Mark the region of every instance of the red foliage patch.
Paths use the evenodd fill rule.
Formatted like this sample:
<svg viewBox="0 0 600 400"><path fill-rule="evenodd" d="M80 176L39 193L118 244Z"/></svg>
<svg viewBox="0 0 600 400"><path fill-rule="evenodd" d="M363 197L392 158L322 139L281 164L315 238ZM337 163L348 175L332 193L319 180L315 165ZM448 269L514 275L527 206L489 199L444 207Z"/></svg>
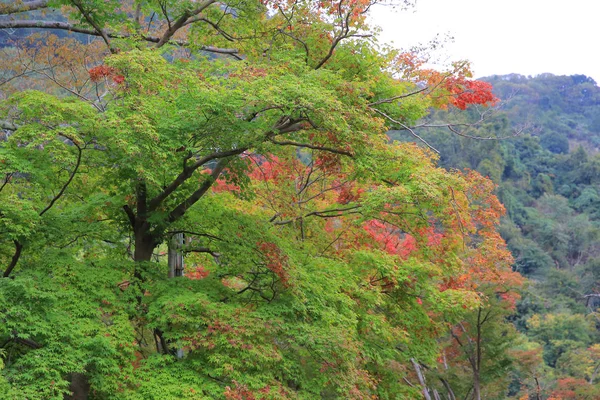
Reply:
<svg viewBox="0 0 600 400"><path fill-rule="evenodd" d="M494 105L498 100L492 92L492 85L486 82L474 80L469 80L457 78L451 78L446 81L446 88L454 95L451 99L451 104L459 109L464 110L470 105L476 104L481 105Z"/></svg>
<svg viewBox="0 0 600 400"><path fill-rule="evenodd" d="M227 386L224 393L226 400L255 400L256 398L252 392L248 389L246 385L242 385L234 380L234 387Z"/></svg>
<svg viewBox="0 0 600 400"><path fill-rule="evenodd" d="M283 254L280 248L275 244L271 242L258 242L257 245L258 249L265 259L265 267L278 276L284 286L288 286L289 277L285 269L288 263L288 259L287 255Z"/></svg>
<svg viewBox="0 0 600 400"><path fill-rule="evenodd" d="M557 379L557 388L551 394L548 400L576 400L582 398L576 393L576 389L589 385L587 381L583 379L568 377L569 378Z"/></svg>
<svg viewBox="0 0 600 400"><path fill-rule="evenodd" d="M109 78L110 79L117 84L121 84L125 81L125 77L123 75L117 74L117 71L112 67L104 65L100 65L90 69L88 72L92 82L100 82L101 80Z"/></svg>
<svg viewBox="0 0 600 400"><path fill-rule="evenodd" d="M412 235L400 233L383 223L376 220L371 220L364 224L364 229L379 243L381 244L384 250L390 254L395 254L405 259L409 257L414 251L418 250L416 240Z"/></svg>
<svg viewBox="0 0 600 400"><path fill-rule="evenodd" d="M188 279L197 280L203 279L207 277L210 273L211 272L207 270L202 266L194 266L196 267L192 268L188 273L187 270L185 275Z"/></svg>

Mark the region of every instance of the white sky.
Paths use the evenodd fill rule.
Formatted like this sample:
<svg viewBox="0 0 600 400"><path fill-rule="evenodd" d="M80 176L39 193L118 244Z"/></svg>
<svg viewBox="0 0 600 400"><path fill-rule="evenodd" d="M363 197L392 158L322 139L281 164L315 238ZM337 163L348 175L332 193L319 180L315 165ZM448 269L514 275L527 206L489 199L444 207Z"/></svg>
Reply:
<svg viewBox="0 0 600 400"><path fill-rule="evenodd" d="M437 33L454 37L454 41L447 43L437 55L450 61L469 59L476 77L498 74L518 73L524 75L535 75L547 72L559 75L583 74L591 77L600 85L600 1L596 0L417 0L416 7L407 11L392 11L390 7L378 6L372 8L372 21L383 29L382 40L393 43L395 47L406 48L432 40Z"/></svg>

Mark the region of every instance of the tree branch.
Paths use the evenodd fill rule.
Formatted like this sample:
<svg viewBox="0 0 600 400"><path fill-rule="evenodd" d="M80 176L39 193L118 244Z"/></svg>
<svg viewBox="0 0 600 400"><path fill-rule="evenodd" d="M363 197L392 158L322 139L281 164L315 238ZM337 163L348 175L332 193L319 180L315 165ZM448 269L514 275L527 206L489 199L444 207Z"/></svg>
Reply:
<svg viewBox="0 0 600 400"><path fill-rule="evenodd" d="M18 129L18 127L14 124L8 121L2 120L0 120L0 129L5 130L14 131Z"/></svg>
<svg viewBox="0 0 600 400"><path fill-rule="evenodd" d="M304 148L308 148L316 150L320 150L330 152L336 154L344 155L352 158L353 154L348 151L337 149L325 146L321 146L304 143L302 143L291 141L278 141L272 138L269 140L274 144L286 146L292 146Z"/></svg>
<svg viewBox="0 0 600 400"><path fill-rule="evenodd" d="M220 253L218 253L214 251L207 247L193 247L191 248L184 248L181 250L185 253L206 253L218 259L220 257Z"/></svg>
<svg viewBox="0 0 600 400"><path fill-rule="evenodd" d="M18 20L0 21L0 29L6 29L11 28L15 29L24 28L55 29L62 30L94 36L100 36L100 34L93 29L78 27L65 22L55 21ZM238 56L239 50L231 48L220 48L212 46L200 46L198 50L214 53L224 54L232 56L238 59L242 58ZM128 34L121 34L105 32L107 37L113 39L126 39L132 36ZM162 38L151 36L140 36L145 41L158 44ZM180 40L170 40L170 42L184 47L189 45L189 42Z"/></svg>
<svg viewBox="0 0 600 400"><path fill-rule="evenodd" d="M289 220L273 222L274 218L271 222L275 225L285 225L304 218L311 216L315 216L323 218L332 218L340 216L340 213L343 213L347 211L351 211L349 214L355 214L360 212L358 211L353 211L358 209L362 206L358 205L345 208L340 208L318 211L313 211L301 216L299 216Z"/></svg>
<svg viewBox="0 0 600 400"><path fill-rule="evenodd" d="M13 173L7 173L6 172L4 181L3 183L0 187L0 193L4 188L9 182L13 175Z"/></svg>
<svg viewBox="0 0 600 400"><path fill-rule="evenodd" d="M8 15L18 13L31 11L48 7L48 0L33 0L35 1L23 2L22 3L14 2L13 4L9 3L0 3L0 15Z"/></svg>
<svg viewBox="0 0 600 400"><path fill-rule="evenodd" d="M205 9L217 1L215 0L204 0L199 6L199 7L192 11L186 11L170 26L157 43L157 47L161 47L168 42L171 38L178 30L184 26L187 20L191 17L199 14Z"/></svg>
<svg viewBox="0 0 600 400"><path fill-rule="evenodd" d="M427 386L426 382L425 377L422 372L420 366L415 360L416 359L412 358L410 360L417 375L417 377L422 388L422 393L425 399L427 400L431 400L431 399Z"/></svg>
<svg viewBox="0 0 600 400"><path fill-rule="evenodd" d="M351 11L347 12L345 16L342 16L342 8L343 0L338 3L338 11L341 23L340 28L341 30L339 34L334 38L327 54L317 65L314 70L316 70L322 67L332 56L337 45L344 39L350 36L349 31L350 27L349 26Z"/></svg>
<svg viewBox="0 0 600 400"><path fill-rule="evenodd" d="M448 393L449 400L456 400L456 397L451 387L447 381L441 377L439 377L440 380L445 387Z"/></svg>
<svg viewBox="0 0 600 400"><path fill-rule="evenodd" d="M109 38L106 33L91 16L84 8L80 0L71 0L71 2L80 12L85 19L94 29L97 34L102 37L106 45L113 54L116 51L111 46Z"/></svg>
<svg viewBox="0 0 600 400"><path fill-rule="evenodd" d="M59 192L50 202L39 214L40 217L47 212L64 193L72 181L74 177L78 170L81 163L82 153L82 148L72 139L62 135L62 136L72 141L71 142L75 145L78 150L77 160L74 168L67 181L63 186Z"/></svg>
<svg viewBox="0 0 600 400"><path fill-rule="evenodd" d="M132 227L133 228L135 228L135 215L131 208L130 209L129 205L124 205L123 208L128 217L129 220Z"/></svg>
<svg viewBox="0 0 600 400"><path fill-rule="evenodd" d="M211 161L228 157L241 154L249 148L244 147L242 148L229 150L220 152L216 152L206 156L198 160L190 167L184 166L183 170L168 186L163 189L164 190L148 202L148 210L153 211L172 193L183 184L186 180L190 178L197 169Z"/></svg>
<svg viewBox="0 0 600 400"><path fill-rule="evenodd" d="M22 244L15 239L13 242L15 246L15 252L12 257L11 262L5 271L4 270L3 277L5 278L9 277L9 276L14 268L17 264L22 252L23 246Z"/></svg>
<svg viewBox="0 0 600 400"><path fill-rule="evenodd" d="M464 133L457 130L453 125L450 124L446 126L450 131L459 136L471 139L478 140L503 140L511 138L513 138L520 135L524 130L524 128L522 128L515 132L514 134L506 136L498 137L482 137L469 135Z"/></svg>
<svg viewBox="0 0 600 400"><path fill-rule="evenodd" d="M29 339L19 338L21 337L15 337L14 340L16 342L24 345L34 349L38 349L42 347L42 345L33 340Z"/></svg>
<svg viewBox="0 0 600 400"><path fill-rule="evenodd" d="M168 220L170 223L174 222L178 219L194 204L207 192L215 181L216 181L226 165L225 159L221 159L217 164L213 170L209 178L205 180L201 186L193 193L186 199L177 206L169 213Z"/></svg>
<svg viewBox="0 0 600 400"><path fill-rule="evenodd" d="M431 145L424 139L416 133L413 129L399 121L394 119L385 113L377 109L370 107L372 110L381 115L393 123L400 125L404 130L408 130L413 136L423 143L429 148L435 152L435 153L440 154L440 152L435 148Z"/></svg>
<svg viewBox="0 0 600 400"><path fill-rule="evenodd" d="M209 234L205 233L201 233L187 230L177 230L175 231L168 231L167 234L170 235L180 234L182 233L187 235L191 235L200 237L204 237L220 241L224 240L214 235Z"/></svg>
<svg viewBox="0 0 600 400"><path fill-rule="evenodd" d="M379 100L372 103L369 103L368 106L373 106L386 103L391 103L397 100L410 97L425 91L429 88L428 87L424 87L424 88L405 94Z"/></svg>
<svg viewBox="0 0 600 400"><path fill-rule="evenodd" d="M239 39L235 37L222 30L218 25L218 23L215 23L206 18L199 16L201 17L192 18L187 20L185 24L186 25L188 25L197 22L204 22L208 24L209 25L228 41L233 42Z"/></svg>

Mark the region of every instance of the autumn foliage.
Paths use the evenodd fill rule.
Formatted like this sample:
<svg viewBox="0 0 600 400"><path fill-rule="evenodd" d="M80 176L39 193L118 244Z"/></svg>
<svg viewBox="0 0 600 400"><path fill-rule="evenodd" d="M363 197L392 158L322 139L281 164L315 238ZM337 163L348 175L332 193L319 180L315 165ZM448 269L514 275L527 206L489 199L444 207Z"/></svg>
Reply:
<svg viewBox="0 0 600 400"><path fill-rule="evenodd" d="M123 83L125 79L123 75L121 75L112 67L104 65L100 65L95 67L94 67L89 70L89 77L92 82L97 83L105 79L111 79L114 83L119 84Z"/></svg>
<svg viewBox="0 0 600 400"><path fill-rule="evenodd" d="M489 106L497 102L488 84L472 80L468 64L459 62L442 71L432 71L418 55L376 46L365 17L375 2L362 0L316 1L271 0L242 2L75 2L55 11L62 18L50 24L97 38L96 48L76 41L47 40L57 47L55 64L51 49L24 51L28 61L7 82L24 78L24 88L40 88L42 75L54 85L52 91L19 90L0 105L0 119L12 132L0 146L0 258L5 279L0 280L0 343L1 394L5 388L12 398L63 399L75 374L84 376L94 398L145 399L189 398L260 399L340 398L345 399L417 398L421 392L417 365L428 365L432 375L441 358L464 367L464 353L448 351L452 336L468 340L484 312L512 309L522 279L510 269L512 259L496 229L504 209L494 194L494 184L474 171L450 171L440 167L436 153L424 143L391 143L385 132L398 129L417 139L412 128L434 108ZM183 277L168 278L173 256L185 262Z"/></svg>

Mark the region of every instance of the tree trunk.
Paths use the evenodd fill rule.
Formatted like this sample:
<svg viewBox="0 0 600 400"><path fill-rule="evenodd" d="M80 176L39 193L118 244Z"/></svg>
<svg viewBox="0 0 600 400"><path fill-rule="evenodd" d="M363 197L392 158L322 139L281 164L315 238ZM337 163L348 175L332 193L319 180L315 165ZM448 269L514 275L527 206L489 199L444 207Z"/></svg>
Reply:
<svg viewBox="0 0 600 400"><path fill-rule="evenodd" d="M425 400L431 400L431 399L426 383L425 378L423 374L420 366L415 360L411 358L411 362L414 368L418 378L420 384L422 388L422 392Z"/></svg>
<svg viewBox="0 0 600 400"><path fill-rule="evenodd" d="M482 339L482 326L487 318L487 315L482 321L481 315L483 309L479 306L477 317L477 323L476 350L475 361L473 366L474 388L474 400L481 400L480 383L480 372L482 357L482 349L481 345Z"/></svg>
<svg viewBox="0 0 600 400"><path fill-rule="evenodd" d="M70 377L71 385L70 383L69 389L72 394L64 396L64 400L87 400L89 395L90 389L90 385L85 375L80 373L73 373Z"/></svg>
<svg viewBox="0 0 600 400"><path fill-rule="evenodd" d="M440 379L442 383L445 387L447 389L448 395L449 400L456 400L456 397L451 387L447 381L445 379L441 378Z"/></svg>
<svg viewBox="0 0 600 400"><path fill-rule="evenodd" d="M478 370L474 370L473 394L473 400L481 400L480 383L479 371Z"/></svg>
<svg viewBox="0 0 600 400"><path fill-rule="evenodd" d="M180 251L184 244L184 237L183 233L174 234L169 242L168 251L168 260L169 270L168 274L169 278L183 276L184 272L184 262L183 253Z"/></svg>
<svg viewBox="0 0 600 400"><path fill-rule="evenodd" d="M149 224L145 221L137 220L135 226L134 232L135 240L134 261L139 262L147 261L151 261L154 250L157 244L154 236L149 233Z"/></svg>
<svg viewBox="0 0 600 400"><path fill-rule="evenodd" d="M184 275L184 259L182 249L184 245L184 233L175 233L171 238L168 244L168 263L169 269L168 276L169 278L180 277ZM179 348L175 350L177 358L183 358L183 349Z"/></svg>

